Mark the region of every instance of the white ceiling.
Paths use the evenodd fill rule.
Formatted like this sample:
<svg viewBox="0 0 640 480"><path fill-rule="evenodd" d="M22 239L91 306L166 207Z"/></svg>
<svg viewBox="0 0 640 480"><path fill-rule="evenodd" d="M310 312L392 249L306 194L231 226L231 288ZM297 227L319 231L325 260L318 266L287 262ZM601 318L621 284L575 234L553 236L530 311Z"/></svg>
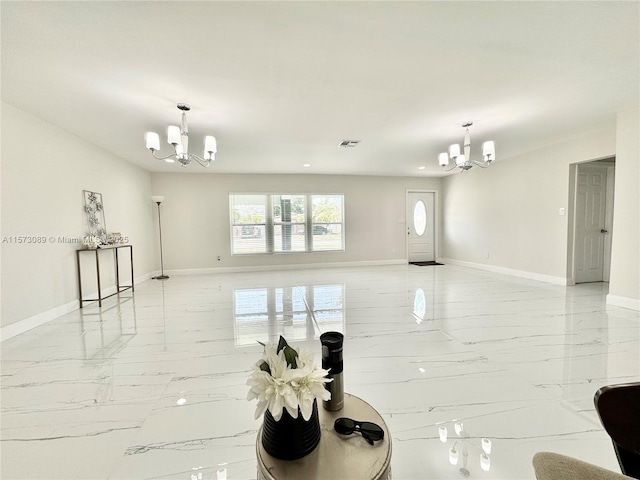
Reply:
<svg viewBox="0 0 640 480"><path fill-rule="evenodd" d="M65 129L149 171L183 172L181 166L154 160L144 146L143 135L148 129L161 133L162 152L169 152L164 133L167 125L179 123L178 101L192 104L189 119L191 153L200 154L204 134L214 134L218 142L217 161L206 170L193 163L188 172L368 174L380 175L441 176L436 155L463 137L462 122L471 121L472 157L478 157L482 140L495 139L498 159L504 159L597 129L615 126L615 113L639 105L639 2L76 2L1 2L3 100ZM343 138L363 141L357 148L337 148Z"/></svg>

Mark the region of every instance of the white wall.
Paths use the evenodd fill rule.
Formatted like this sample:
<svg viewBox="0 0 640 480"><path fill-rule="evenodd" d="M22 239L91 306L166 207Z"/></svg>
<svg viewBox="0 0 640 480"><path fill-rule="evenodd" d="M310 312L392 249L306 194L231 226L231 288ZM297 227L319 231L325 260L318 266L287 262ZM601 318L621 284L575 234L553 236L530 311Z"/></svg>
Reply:
<svg viewBox="0 0 640 480"><path fill-rule="evenodd" d="M563 207L568 214L570 164L612 156L615 151L615 129L595 132L513 158L497 161L488 169L474 168L467 172L457 173L443 179L443 200L442 205L444 258L475 264L499 267L560 280L566 279L568 215L560 216L559 209Z"/></svg>
<svg viewBox="0 0 640 480"><path fill-rule="evenodd" d="M619 113L617 119L616 144L616 165L614 211L611 270L609 295L607 299L608 303L640 309L640 164L640 133L639 108Z"/></svg>
<svg viewBox="0 0 640 480"><path fill-rule="evenodd" d="M151 175L154 195L165 195L165 201L162 205L162 217L165 270L278 265L406 260L405 201L407 188L440 190L440 178L416 178L360 176L300 175L253 175L231 174L155 173ZM346 247L344 252L292 253L265 255L230 255L229 194L242 192L265 193L331 193L344 194L345 208Z"/></svg>
<svg viewBox="0 0 640 480"><path fill-rule="evenodd" d="M151 192L150 174L65 131L8 104L2 103L1 120L2 138L1 221L2 237L25 236L44 236L48 240L45 244L2 243L2 327L30 318L78 300L75 252L79 245L56 242L60 236L81 237L87 233L86 215L83 210L83 189L99 192L103 195L106 225L108 232L118 231L128 236L134 247L134 262L136 278L148 274L156 268L154 217L154 205L149 199ZM105 282L113 277L112 268L105 271ZM93 284L89 283L86 288L91 290ZM56 237L52 243L48 237Z"/></svg>

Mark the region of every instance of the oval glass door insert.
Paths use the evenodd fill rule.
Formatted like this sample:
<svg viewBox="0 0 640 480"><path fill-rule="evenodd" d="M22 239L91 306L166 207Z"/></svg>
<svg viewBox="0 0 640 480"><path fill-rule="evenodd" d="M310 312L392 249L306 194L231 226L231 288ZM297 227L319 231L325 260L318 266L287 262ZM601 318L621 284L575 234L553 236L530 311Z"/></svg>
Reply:
<svg viewBox="0 0 640 480"><path fill-rule="evenodd" d="M427 213L425 204L422 200L418 200L414 206L413 217L414 228L417 235L420 236L424 235L426 228Z"/></svg>

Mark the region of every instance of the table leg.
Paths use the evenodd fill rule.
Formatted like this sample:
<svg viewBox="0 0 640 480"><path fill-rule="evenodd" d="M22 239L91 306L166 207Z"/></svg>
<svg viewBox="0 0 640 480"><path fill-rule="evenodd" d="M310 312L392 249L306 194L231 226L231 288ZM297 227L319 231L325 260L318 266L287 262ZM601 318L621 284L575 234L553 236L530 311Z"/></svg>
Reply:
<svg viewBox="0 0 640 480"><path fill-rule="evenodd" d="M79 293L79 308L82 309L83 307L83 303L81 275L80 257L80 253L77 249L76 251L77 267L77 277Z"/></svg>
<svg viewBox="0 0 640 480"><path fill-rule="evenodd" d="M103 306L102 305L101 283L100 280L100 273L99 260L98 251L96 248L95 253L96 263L97 277L98 297L99 307Z"/></svg>
<svg viewBox="0 0 640 480"><path fill-rule="evenodd" d="M131 288L133 292L134 290L134 278L133 259L133 250L132 246L129 246L130 254L130 259L131 279Z"/></svg>
<svg viewBox="0 0 640 480"><path fill-rule="evenodd" d="M119 271L118 249L118 247L117 246L115 249L114 247L115 257L115 264L116 284L116 292L120 292Z"/></svg>

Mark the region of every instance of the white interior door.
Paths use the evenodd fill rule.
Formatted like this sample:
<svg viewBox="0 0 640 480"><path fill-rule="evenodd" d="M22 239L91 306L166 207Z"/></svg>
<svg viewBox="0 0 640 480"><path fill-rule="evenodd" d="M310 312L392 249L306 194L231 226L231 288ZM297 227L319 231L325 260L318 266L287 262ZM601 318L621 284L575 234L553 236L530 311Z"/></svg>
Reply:
<svg viewBox="0 0 640 480"><path fill-rule="evenodd" d="M578 165L577 177L575 213L575 282L579 283L603 281L605 244L607 233L605 220L606 206L607 167L587 165Z"/></svg>
<svg viewBox="0 0 640 480"><path fill-rule="evenodd" d="M408 262L435 261L435 234L434 230L435 218L435 193L431 192L408 192L407 199L407 216L406 220L408 239Z"/></svg>

